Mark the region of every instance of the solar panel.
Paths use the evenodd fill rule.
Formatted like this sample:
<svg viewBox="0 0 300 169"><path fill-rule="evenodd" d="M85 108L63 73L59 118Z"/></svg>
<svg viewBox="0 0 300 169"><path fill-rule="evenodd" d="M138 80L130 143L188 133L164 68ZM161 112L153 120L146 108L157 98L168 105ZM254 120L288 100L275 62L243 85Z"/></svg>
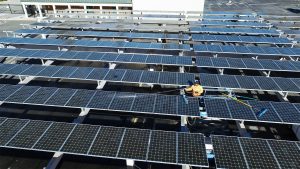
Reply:
<svg viewBox="0 0 300 169"><path fill-rule="evenodd" d="M135 93L123 92L118 92L114 97L114 98L109 107L109 109L118 110L130 110L132 105L135 98Z"/></svg>
<svg viewBox="0 0 300 169"><path fill-rule="evenodd" d="M273 169L277 168L279 169L279 166L277 160L274 156L272 151L269 146L266 140L257 139L239 138L245 157L249 166L249 168L260 168Z"/></svg>
<svg viewBox="0 0 300 169"><path fill-rule="evenodd" d="M20 75L34 76L38 74L40 72L48 66L32 65L34 66L32 66L28 69L20 73Z"/></svg>
<svg viewBox="0 0 300 169"><path fill-rule="evenodd" d="M14 67L13 68L6 71L5 70L5 74L18 74L24 71L29 68L30 68L31 65L19 64L21 65L18 65ZM4 72L3 73L4 75Z"/></svg>
<svg viewBox="0 0 300 169"><path fill-rule="evenodd" d="M275 61L269 60L259 60L260 64L262 65L264 69L271 70L280 70L280 67L277 66L274 62Z"/></svg>
<svg viewBox="0 0 300 169"><path fill-rule="evenodd" d="M27 120L12 119L8 119L3 123L2 124L0 128L0 145L3 146L9 141L10 141L10 139L20 131L29 121Z"/></svg>
<svg viewBox="0 0 300 169"><path fill-rule="evenodd" d="M86 107L86 106L94 95L95 93L95 91L91 90L77 90L76 92L70 99L66 104L65 106L78 107Z"/></svg>
<svg viewBox="0 0 300 169"><path fill-rule="evenodd" d="M31 96L24 102L26 103L42 104L45 103L57 90L57 88L47 87L42 87L40 88Z"/></svg>
<svg viewBox="0 0 300 169"><path fill-rule="evenodd" d="M177 74L179 73L167 72L160 72L159 77L159 82L157 83L166 84L177 84Z"/></svg>
<svg viewBox="0 0 300 169"><path fill-rule="evenodd" d="M190 85L194 83L195 79L195 75L192 73L178 73L177 76L178 84L181 85Z"/></svg>
<svg viewBox="0 0 300 169"><path fill-rule="evenodd" d="M235 80L235 76L229 75L217 75L218 79L219 79L220 85L221 87L236 88L240 88L240 87L236 79Z"/></svg>
<svg viewBox="0 0 300 169"><path fill-rule="evenodd" d="M252 59L243 59L243 61L247 68L256 69L263 69L263 68L260 64L258 60Z"/></svg>
<svg viewBox="0 0 300 169"><path fill-rule="evenodd" d="M85 67L81 67L83 68L80 68L73 72L69 77L70 78L80 79L84 79L91 73L94 68Z"/></svg>
<svg viewBox="0 0 300 169"><path fill-rule="evenodd" d="M33 147L33 149L47 150L52 151L59 151L70 133L71 133L75 126L75 124L67 123L53 123L50 127L43 135Z"/></svg>
<svg viewBox="0 0 300 169"><path fill-rule="evenodd" d="M0 100L3 101L8 97L11 95L23 86L21 85L6 85L8 86L3 86L0 91Z"/></svg>
<svg viewBox="0 0 300 169"><path fill-rule="evenodd" d="M155 104L156 95L152 94L148 95L142 94L137 93L135 97L134 101L131 108L131 111L142 112L153 112L154 110L153 105ZM152 106L150 106L151 104Z"/></svg>
<svg viewBox="0 0 300 169"><path fill-rule="evenodd" d="M164 64L176 65L177 63L177 58L179 57L171 56L162 56L162 58L161 63Z"/></svg>
<svg viewBox="0 0 300 169"><path fill-rule="evenodd" d="M246 76L235 76L235 77L239 84L241 88L248 89L260 89L259 85L257 83L254 79L254 77Z"/></svg>
<svg viewBox="0 0 300 169"><path fill-rule="evenodd" d="M202 166L208 166L208 163L206 154L206 150L204 140L204 136L201 134L192 134L182 133L178 133L178 163L185 164L192 164Z"/></svg>
<svg viewBox="0 0 300 169"><path fill-rule="evenodd" d="M280 117L283 121L283 122L292 123L299 123L300 119L300 114L298 110L291 104L286 102L271 102L271 103L273 107L276 111Z"/></svg>
<svg viewBox="0 0 300 169"><path fill-rule="evenodd" d="M255 76L257 77L254 77L255 80L261 88L261 89L265 90L269 90L282 91L274 81L272 78L270 78Z"/></svg>
<svg viewBox="0 0 300 169"><path fill-rule="evenodd" d="M227 118L232 118L232 117L228 108L226 101L223 99L204 99L205 107L208 117L212 117Z"/></svg>
<svg viewBox="0 0 300 169"><path fill-rule="evenodd" d="M225 68L230 67L228 63L226 58L211 58L211 60L214 66L216 67Z"/></svg>
<svg viewBox="0 0 300 169"><path fill-rule="evenodd" d="M7 98L4 100L7 102L21 102L21 103L23 102L36 91L40 88L36 86L24 86L17 91L11 95Z"/></svg>
<svg viewBox="0 0 300 169"><path fill-rule="evenodd" d="M162 61L162 57L159 55L148 55L146 62L147 63L161 63Z"/></svg>
<svg viewBox="0 0 300 169"><path fill-rule="evenodd" d="M89 155L103 156L110 157L116 157L123 135L124 131L124 128L108 127L103 126L100 130L88 152Z"/></svg>
<svg viewBox="0 0 300 169"><path fill-rule="evenodd" d="M51 122L39 121L30 121L12 140L6 145L12 147L31 148L34 144L42 135L48 127L52 124Z"/></svg>
<svg viewBox="0 0 300 169"><path fill-rule="evenodd" d="M38 76L48 76L52 77L52 76L63 68L63 66L47 66L46 68L41 71L37 74L35 75Z"/></svg>
<svg viewBox="0 0 300 169"><path fill-rule="evenodd" d="M119 55L119 54L110 53L106 53L101 59L101 60L108 61L115 61Z"/></svg>
<svg viewBox="0 0 300 169"><path fill-rule="evenodd" d="M102 80L108 73L109 69L99 68L94 68L92 72L86 77L86 79L97 80Z"/></svg>
<svg viewBox="0 0 300 169"><path fill-rule="evenodd" d="M76 67L64 66L64 67L60 69L57 73L56 73L51 77L55 77L59 78L63 77L67 78L72 74L79 68Z"/></svg>
<svg viewBox="0 0 300 169"><path fill-rule="evenodd" d="M122 81L129 82L139 82L140 79L143 72L144 71L136 70L127 70L123 78L122 77Z"/></svg>
<svg viewBox="0 0 300 169"><path fill-rule="evenodd" d="M279 67L281 68L279 69L286 70L294 70L298 69L294 67L290 62L284 61L274 61L275 64Z"/></svg>
<svg viewBox="0 0 300 169"><path fill-rule="evenodd" d="M130 61L130 62L145 63L147 59L148 55L142 55L134 54L131 60Z"/></svg>
<svg viewBox="0 0 300 169"><path fill-rule="evenodd" d="M45 103L45 104L50 105L57 105L64 106L67 102L73 95L76 91L75 89L68 89L60 88L62 89L58 89Z"/></svg>
<svg viewBox="0 0 300 169"><path fill-rule="evenodd" d="M105 91L96 91L95 94L88 104L87 107L91 108L100 109L108 109L108 108L114 97L116 93L117 92Z"/></svg>
<svg viewBox="0 0 300 169"><path fill-rule="evenodd" d="M177 97L173 96L163 95L157 95L156 99L155 104L154 112L158 113L169 114L177 114Z"/></svg>
<svg viewBox="0 0 300 169"><path fill-rule="evenodd" d="M199 116L199 100L197 98L187 97L188 103L186 103L186 102L182 96L177 96L178 106L178 115L184 115L195 116Z"/></svg>
<svg viewBox="0 0 300 169"><path fill-rule="evenodd" d="M158 83L159 73L160 72L145 71L144 71L141 77L140 82L149 83Z"/></svg>
<svg viewBox="0 0 300 169"><path fill-rule="evenodd" d="M118 153L118 157L125 158L133 159L137 159L146 160L147 156L147 150L148 144L150 137L150 130L130 129L126 129L122 141L119 152Z"/></svg>
<svg viewBox="0 0 300 169"><path fill-rule="evenodd" d="M116 69L110 69L106 76L105 75L104 80L113 81L121 81L123 77L126 72L126 70Z"/></svg>
<svg viewBox="0 0 300 169"><path fill-rule="evenodd" d="M248 168L245 159L244 160L243 150L241 149L239 141L237 137L219 136L213 135L212 138L212 142L215 156L216 164L216 168L220 168L241 169Z"/></svg>
<svg viewBox="0 0 300 169"><path fill-rule="evenodd" d="M293 83L292 80L288 79L289 78L285 78L275 77L277 78L273 78L273 79L280 88L284 91L291 91L300 92L300 88Z"/></svg>
<svg viewBox="0 0 300 169"><path fill-rule="evenodd" d="M76 125L76 126L64 144L60 151L65 152L77 153L82 154L87 154L88 151L90 146L91 146L93 139L97 133L100 128L99 126L85 125Z"/></svg>
<svg viewBox="0 0 300 169"><path fill-rule="evenodd" d="M176 156L176 132L168 132L156 131L152 131L152 133L150 143L147 160L150 161L160 161L164 162L175 163L177 162Z"/></svg>
<svg viewBox="0 0 300 169"><path fill-rule="evenodd" d="M12 69L18 65L8 64L1 64L0 67L0 72L4 72L3 73L10 70L11 69Z"/></svg>
<svg viewBox="0 0 300 169"><path fill-rule="evenodd" d="M220 83L218 79L218 76L213 74L206 74L200 73L200 84L201 82L202 86L213 87L220 87Z"/></svg>
<svg viewBox="0 0 300 169"><path fill-rule="evenodd" d="M265 102L252 100L249 100L248 102L253 108L254 109L258 111L263 109L267 109L267 110L266 114L260 117L256 117L259 119L257 120L266 121L283 122L282 121L279 116L275 110L271 105L269 102Z"/></svg>
<svg viewBox="0 0 300 169"><path fill-rule="evenodd" d="M232 58L227 58L227 62L228 62L230 67L237 68L246 68L245 64L243 63L242 59L236 58L238 59Z"/></svg>
<svg viewBox="0 0 300 169"><path fill-rule="evenodd" d="M252 120L256 120L256 115L253 113L256 113L252 111L255 111L250 108L237 102L238 101L230 100L226 100L228 107L229 110L233 119L241 119Z"/></svg>
<svg viewBox="0 0 300 169"><path fill-rule="evenodd" d="M122 62L130 62L131 58L132 60L133 54L119 54L119 55L116 59L115 61Z"/></svg>
<svg viewBox="0 0 300 169"><path fill-rule="evenodd" d="M197 66L202 67L209 67L213 66L213 64L210 57L196 57L196 60Z"/></svg>
<svg viewBox="0 0 300 169"><path fill-rule="evenodd" d="M276 157L279 164L280 164L281 168L295 168L295 169L300 166L299 156L300 152L300 149L297 147L296 142L279 141L273 140L268 140L268 142L273 152Z"/></svg>

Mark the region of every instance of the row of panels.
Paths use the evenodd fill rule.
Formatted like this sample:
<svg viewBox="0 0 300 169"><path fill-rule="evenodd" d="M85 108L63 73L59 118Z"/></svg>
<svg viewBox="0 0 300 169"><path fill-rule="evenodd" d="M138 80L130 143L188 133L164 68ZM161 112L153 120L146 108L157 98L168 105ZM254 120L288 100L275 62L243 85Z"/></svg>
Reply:
<svg viewBox="0 0 300 169"><path fill-rule="evenodd" d="M155 162L173 164L188 164L194 166L208 166L203 134L194 134L174 132L158 131L142 129L125 128L121 128L105 126L78 124L43 121L22 119L0 118L0 147L22 149L38 151L55 152L60 152L68 154L119 159L133 159L139 161Z"/></svg>
<svg viewBox="0 0 300 169"><path fill-rule="evenodd" d="M269 28L271 25L268 24L263 22L250 22L252 21L246 22L238 22L222 21L211 21L205 20L203 21L191 21L190 20L189 25L194 26L198 25L203 26L223 26L230 27L228 26L235 27L255 27L260 28L258 27L265 28Z"/></svg>
<svg viewBox="0 0 300 169"><path fill-rule="evenodd" d="M299 93L300 91L300 79L298 78L287 78L275 77L253 76L229 75L208 74L200 73L200 81L202 86L210 88L221 88L234 89L253 90L270 91L277 92L281 91L282 92L292 92Z"/></svg>
<svg viewBox="0 0 300 169"><path fill-rule="evenodd" d="M0 75L25 76L29 76L49 78L58 78L82 80L101 81L101 80L113 82L136 83L158 84L163 85L186 86L193 84L195 80L195 74L191 73L163 72L138 70L122 69L96 68L86 67L56 66L26 65L28 64L0 64ZM230 89L252 90L267 91L300 93L299 78L287 78L275 77L253 76L227 75L207 74L200 73L200 79L201 85L205 88Z"/></svg>
<svg viewBox="0 0 300 169"><path fill-rule="evenodd" d="M147 24L138 24L140 25L132 24L125 24L121 23L117 22L119 23L112 23L114 24L109 23L93 24L87 24L67 23L36 23L30 24L33 26L39 28L44 28L65 29L70 29L91 30L100 30L121 31L135 31L160 32L173 32L177 33L182 32L188 32L188 30L189 30L187 26L169 25L163 26L155 26Z"/></svg>
<svg viewBox="0 0 300 169"><path fill-rule="evenodd" d="M42 35L40 34L49 35L66 36L87 37L93 37L114 38L119 38L140 39L171 39L184 40L188 40L190 39L189 35L185 34L179 35L181 34L177 34L157 33L149 33L129 32L115 32L107 31L103 32L99 31L82 31L66 30L62 30L42 29L21 29L14 32L17 34L33 34Z"/></svg>
<svg viewBox="0 0 300 169"><path fill-rule="evenodd" d="M58 66L48 66L25 64L0 64L0 74L4 75L23 76L29 76L51 78L57 78L74 79L83 80L100 81L102 80L114 82L139 83L145 83L166 85L185 86L192 84L195 80L195 74L191 73L164 72L152 71L121 69L98 68L84 67Z"/></svg>
<svg viewBox="0 0 300 169"><path fill-rule="evenodd" d="M290 48L284 47L286 48L270 47L248 46L242 46L222 45L213 45L199 44L195 44L194 46L193 44L194 50L195 52L214 53L220 53L239 54L245 54L254 55L261 56L259 55L274 56L294 56L299 57L300 55L300 48Z"/></svg>
<svg viewBox="0 0 300 169"><path fill-rule="evenodd" d="M246 103L252 106L254 108L250 108L238 102L233 100L219 99L205 98L205 106L208 117L211 117L223 119L240 120L251 121L255 121L277 123L300 124L300 103L294 104L287 102L276 102L258 101L254 100L244 101ZM263 109L267 109L267 112L263 116L259 117L255 114Z"/></svg>
<svg viewBox="0 0 300 169"><path fill-rule="evenodd" d="M14 49L4 48L0 48L0 56L7 57L29 58L38 59L70 60L91 61L122 63L149 64L163 65L186 66L194 66L193 62L192 57L188 56L179 56L157 55L133 54L123 54L99 52L59 51L48 50ZM211 68L209 67L218 68L241 69L259 70L280 71L284 71L299 72L300 68L300 62L290 61L284 61L268 60L262 59L256 60L252 59L228 58L216 57L218 58L204 57L196 57L196 61L195 66L200 67Z"/></svg>
<svg viewBox="0 0 300 169"><path fill-rule="evenodd" d="M36 105L60 107L81 108L87 108L97 110L103 110L127 112L164 115L179 116L199 116L199 102L197 98L188 97L188 102L186 103L182 96L177 96L153 94L121 92L97 90L73 89L66 88L44 87L33 86L13 85L3 85L2 83L0 90L0 101L7 103L9 103Z"/></svg>
<svg viewBox="0 0 300 169"><path fill-rule="evenodd" d="M244 169L262 168L267 169L298 169L300 165L299 155L300 153L300 143L298 142L279 140L256 139L236 137L221 136L214 135L212 138L212 142L215 155L216 164L216 168Z"/></svg>
<svg viewBox="0 0 300 169"><path fill-rule="evenodd" d="M111 48L132 49L146 49L161 50L190 51L190 45L185 44L165 43L150 43L128 42L124 42L118 41L120 42L112 41L103 41L81 40L74 40L52 39L48 39L26 38L15 38L4 37L0 38L0 43L5 44L35 45L40 46L67 46L76 47L74 46L81 47L90 47L95 48L99 47L106 48L104 47Z"/></svg>
<svg viewBox="0 0 300 169"><path fill-rule="evenodd" d="M281 33L274 29L255 29L245 28L241 29L237 28L218 28L200 27L191 27L190 30L191 33L207 33L224 34L239 34L256 35L264 35L279 36L280 34Z"/></svg>
<svg viewBox="0 0 300 169"><path fill-rule="evenodd" d="M237 58L227 58L219 57L215 58L209 57L196 57L196 61L197 67L215 68L238 69L262 70L277 71L286 71L299 72L300 70L300 62L292 61L271 60L265 59L257 59L259 60L246 58L245 59Z"/></svg>
<svg viewBox="0 0 300 169"><path fill-rule="evenodd" d="M200 34L192 34L192 41L207 42L217 42L236 43L245 43L264 44L292 44L292 43L289 39L285 38L275 37L269 37L251 36L246 36L228 35L218 35Z"/></svg>

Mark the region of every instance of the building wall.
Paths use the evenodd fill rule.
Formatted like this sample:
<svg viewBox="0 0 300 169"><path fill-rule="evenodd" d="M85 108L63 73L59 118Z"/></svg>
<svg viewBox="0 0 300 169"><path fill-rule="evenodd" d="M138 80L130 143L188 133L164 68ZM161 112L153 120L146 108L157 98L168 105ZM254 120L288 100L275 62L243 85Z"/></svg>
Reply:
<svg viewBox="0 0 300 169"><path fill-rule="evenodd" d="M144 11L172 11L170 12L177 11L188 11L199 12L203 12L204 8L204 4L205 0L132 0L133 10Z"/></svg>

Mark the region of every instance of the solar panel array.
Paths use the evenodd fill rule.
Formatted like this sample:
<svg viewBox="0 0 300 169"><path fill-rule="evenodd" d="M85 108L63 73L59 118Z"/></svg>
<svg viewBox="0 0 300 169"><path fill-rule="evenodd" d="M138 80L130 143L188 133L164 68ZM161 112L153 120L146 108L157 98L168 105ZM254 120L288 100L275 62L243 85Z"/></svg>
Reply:
<svg viewBox="0 0 300 169"><path fill-rule="evenodd" d="M148 64L168 65L181 66L194 66L193 64L192 57L188 56L179 56L157 55L135 54L122 54L99 52L90 52L68 51L39 50L23 49L18 49L0 48L0 56L7 57L29 58L38 59L42 59L69 60L92 61L106 62L125 63ZM207 67L235 69L267 70L274 71L287 71L298 72L300 68L299 62L291 61L264 60L243 59L237 58L224 58L196 57L196 67Z"/></svg>
<svg viewBox="0 0 300 169"><path fill-rule="evenodd" d="M198 25L205 26L224 26L241 27L251 27L266 28L270 27L270 25L263 22L238 22L222 21L211 21L205 20L203 21L191 21L190 20L189 25L194 26Z"/></svg>
<svg viewBox="0 0 300 169"><path fill-rule="evenodd" d="M191 84L195 79L195 74L191 73L164 72L123 69L96 68L84 67L58 66L47 66L24 64L0 64L0 74L4 75L25 76L43 77L50 78L59 78L72 79L85 80L100 81L102 80L115 82L138 83L160 84L164 85L185 86Z"/></svg>
<svg viewBox="0 0 300 169"><path fill-rule="evenodd" d="M284 71L299 72L300 68L300 63L296 61L271 60L265 59L260 59L254 60L256 59L242 58L227 58L219 57L215 58L209 57L196 57L196 63L197 67L216 68L237 69L242 69L259 70L280 71Z"/></svg>
<svg viewBox="0 0 300 169"><path fill-rule="evenodd" d="M204 141L204 135L200 134L195 134L139 129L121 128L104 126L66 123L43 121L22 119L4 118L0 118L1 123L0 128L0 147L52 152L61 152L69 154L120 159L133 159L139 161L144 161L177 164L188 164L194 166L208 166ZM170 157L164 155L170 152Z"/></svg>
<svg viewBox="0 0 300 169"><path fill-rule="evenodd" d="M232 100L220 99L213 99L205 98L205 106L208 117L214 117L222 119L230 119L250 121L266 122L273 123L300 124L300 111L295 107L299 107L300 103L279 102L259 101L253 100L247 101L243 101L253 107L249 108L237 102ZM264 116L257 117L256 113L257 113L263 109L268 109Z"/></svg>
<svg viewBox="0 0 300 169"><path fill-rule="evenodd" d="M174 34L168 33L170 34L158 33L149 33L129 32L122 32L102 31L104 32L98 31L83 31L63 30L42 29L21 29L14 32L17 34L35 34L42 35L40 34L51 35L61 35L65 36L86 37L102 37L119 38L140 39L170 39L185 40L189 40L189 35L185 34L179 35L181 34Z"/></svg>
<svg viewBox="0 0 300 169"><path fill-rule="evenodd" d="M289 168L296 169L300 164L299 158L300 150L298 146L297 147L297 142L278 140L255 139L247 138L232 137L224 136L219 136L215 135L211 137L214 150L216 163L216 167L219 168L242 169L243 168L247 169L254 168L267 168L271 169L280 168Z"/></svg>
<svg viewBox="0 0 300 169"><path fill-rule="evenodd" d="M233 21L231 20L240 21L259 21L259 18L255 16L252 15L248 16L242 16L240 15L236 16L230 15L232 16L225 14L227 15L207 15L203 16L203 20L218 20L222 21L229 20Z"/></svg>
<svg viewBox="0 0 300 169"><path fill-rule="evenodd" d="M279 92L277 91L292 92L299 93L300 91L300 87L298 82L299 78L288 78L274 77L252 76L230 75L226 75L210 74L200 73L200 79L201 85L205 87L216 88L238 89L253 90L272 91Z"/></svg>
<svg viewBox="0 0 300 169"><path fill-rule="evenodd" d="M30 45L45 46L43 45L50 46L59 46L86 47L90 47L94 48L99 47L105 48L104 47L108 48L135 49L144 49L163 50L173 50L188 51L190 50L190 46L186 44L164 43L153 43L131 42L124 42L108 41L104 41L82 40L74 40L52 39L47 39L25 38L17 38L5 37L1 37L0 39L0 43L5 44L19 44Z"/></svg>
<svg viewBox="0 0 300 169"><path fill-rule="evenodd" d="M0 84L0 101L7 103L37 105L61 107L82 108L87 108L97 110L104 110L128 112L138 113L153 114L176 116L199 116L199 102L197 98L188 97L188 105L181 96L169 95L138 93L108 91L96 90L74 89L65 88L45 87L32 86L14 85L8 85Z"/></svg>
<svg viewBox="0 0 300 169"><path fill-rule="evenodd" d="M159 55L137 54L112 53L100 52L91 52L69 51L60 51L46 50L18 49L0 48L0 56L9 57L29 58L36 59L47 59L64 60L68 61L69 60L92 61L106 62L125 63L154 64L184 66L193 66L192 57L188 56L177 56Z"/></svg>
<svg viewBox="0 0 300 169"><path fill-rule="evenodd" d="M300 56L300 48L287 48L269 47L249 46L241 46L221 45L215 45L195 44L194 47L194 51L196 52L215 53L220 53L239 54L245 54L254 55L261 56L259 55L272 56Z"/></svg>
<svg viewBox="0 0 300 169"><path fill-rule="evenodd" d="M193 41L208 42L213 42L240 43L244 43L263 44L292 44L292 43L289 39L285 38L275 37L269 37L251 36L246 36L228 35L217 35L199 34L192 34L192 39Z"/></svg>
<svg viewBox="0 0 300 169"><path fill-rule="evenodd" d="M255 35L267 35L274 36L278 36L281 34L277 31L272 29L259 29L241 28L243 29L235 28L218 28L200 27L191 27L190 30L191 33L207 33L224 34L238 34Z"/></svg>

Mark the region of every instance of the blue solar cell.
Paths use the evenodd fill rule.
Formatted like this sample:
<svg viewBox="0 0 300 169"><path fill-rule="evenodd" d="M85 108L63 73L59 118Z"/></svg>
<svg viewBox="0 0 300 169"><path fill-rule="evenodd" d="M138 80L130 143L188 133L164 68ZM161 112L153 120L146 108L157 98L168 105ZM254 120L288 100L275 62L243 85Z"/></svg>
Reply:
<svg viewBox="0 0 300 169"><path fill-rule="evenodd" d="M162 56L162 60L161 63L164 64L176 65L177 62L177 58L179 57L173 56Z"/></svg>
<svg viewBox="0 0 300 169"><path fill-rule="evenodd" d="M161 95L157 95L157 99L156 97L154 112L158 113L169 114L177 114L177 97L175 96Z"/></svg>
<svg viewBox="0 0 300 169"><path fill-rule="evenodd" d="M241 60L243 59L237 58L238 59L232 58L227 58L227 61L230 67L237 68L246 68L246 67L243 61Z"/></svg>
<svg viewBox="0 0 300 169"><path fill-rule="evenodd" d="M129 82L139 82L142 74L143 72L144 71L136 70L127 70L123 78L122 77L122 81Z"/></svg>
<svg viewBox="0 0 300 169"><path fill-rule="evenodd" d="M222 46L220 46L223 53L236 53L236 51L234 47L235 46L228 46L230 45L224 46L220 45Z"/></svg>
<svg viewBox="0 0 300 169"><path fill-rule="evenodd" d="M290 48L277 48L277 50L281 53L279 54L290 56L296 55L290 50L288 49Z"/></svg>
<svg viewBox="0 0 300 169"><path fill-rule="evenodd" d="M73 51L66 51L68 52L64 52L60 57L61 58L67 59L71 59L79 52Z"/></svg>
<svg viewBox="0 0 300 169"><path fill-rule="evenodd" d="M47 67L48 66L44 66L34 65L32 66L28 69L20 73L20 75L22 75L35 76L36 75Z"/></svg>
<svg viewBox="0 0 300 169"><path fill-rule="evenodd" d="M110 104L113 99L116 92L106 91L96 91L96 93L95 94L86 107L88 108L101 109L108 109L108 108Z"/></svg>
<svg viewBox="0 0 300 169"><path fill-rule="evenodd" d="M133 54L120 54L116 59L115 61L120 62L130 62L131 58L132 60Z"/></svg>
<svg viewBox="0 0 300 169"><path fill-rule="evenodd" d="M19 89L19 90L15 92L11 95L5 99L5 103L6 102L23 103L26 100L40 88L37 86L24 86Z"/></svg>
<svg viewBox="0 0 300 169"><path fill-rule="evenodd" d="M95 91L91 90L77 90L77 91L70 99L66 104L65 106L76 107L86 107L86 106L95 93Z"/></svg>
<svg viewBox="0 0 300 169"><path fill-rule="evenodd" d="M53 75L50 77L57 78L67 78L72 74L79 68L75 67L73 67L65 66L62 68L57 72Z"/></svg>
<svg viewBox="0 0 300 169"><path fill-rule="evenodd" d="M235 76L239 84L242 89L260 89L259 85L257 83L254 79L253 77L249 76Z"/></svg>
<svg viewBox="0 0 300 169"><path fill-rule="evenodd" d="M229 75L217 75L219 80L220 84L221 87L232 88L240 88L240 87L236 79L235 80L235 76Z"/></svg>
<svg viewBox="0 0 300 169"><path fill-rule="evenodd" d="M193 65L192 62L192 58L190 57L184 57L178 56L177 59L177 64L180 65Z"/></svg>
<svg viewBox="0 0 300 169"><path fill-rule="evenodd" d="M264 69L269 70L280 70L280 67L277 66L273 60L259 60L260 64L262 65Z"/></svg>
<svg viewBox="0 0 300 169"><path fill-rule="evenodd" d="M213 64L210 57L196 57L196 62L197 66L202 67L209 67L213 66Z"/></svg>
<svg viewBox="0 0 300 169"><path fill-rule="evenodd" d="M101 60L106 61L115 61L119 55L119 54L110 53L106 53L101 59Z"/></svg>
<svg viewBox="0 0 300 169"><path fill-rule="evenodd" d="M208 45L194 45L194 51L197 52L207 52L208 51L207 46Z"/></svg>
<svg viewBox="0 0 300 169"><path fill-rule="evenodd" d="M116 69L113 69L109 70L109 71L105 77L104 80L113 81L121 81L126 71L127 70Z"/></svg>
<svg viewBox="0 0 300 169"><path fill-rule="evenodd" d="M254 77L256 82L258 83L262 90L267 90L278 91L282 91L274 81L272 78L262 77L257 76L255 77Z"/></svg>
<svg viewBox="0 0 300 169"><path fill-rule="evenodd" d="M35 75L37 76L41 76L45 77L46 76L50 77L54 75L56 73L61 69L64 67L62 66L47 66L46 68L41 71L37 74Z"/></svg>
<svg viewBox="0 0 300 169"><path fill-rule="evenodd" d="M77 90L73 89L69 89L61 88L62 89L58 89L45 103L45 104L50 105L57 105L64 106L67 102L73 95Z"/></svg>
<svg viewBox="0 0 300 169"><path fill-rule="evenodd" d="M268 109L268 110L264 116L258 117L258 120L265 121L271 121L278 122L282 122L282 121L277 113L271 105L270 102L254 101L256 100L249 100L248 102L252 107L253 105L253 109L256 110Z"/></svg>
<svg viewBox="0 0 300 169"><path fill-rule="evenodd" d="M237 53L241 53L246 54L251 53L251 51L249 51L247 47L243 46L235 46L235 51L236 49Z"/></svg>
<svg viewBox="0 0 300 169"><path fill-rule="evenodd" d="M159 73L160 72L145 71L144 71L141 77L140 82L147 83L158 83Z"/></svg>
<svg viewBox="0 0 300 169"><path fill-rule="evenodd" d="M264 53L268 55L277 55L281 53L276 49L278 48L270 47L264 47L260 49L263 49Z"/></svg>
<svg viewBox="0 0 300 169"><path fill-rule="evenodd" d="M98 68L94 68L92 72L88 75L86 79L93 80L103 80L107 73L108 73L109 69Z"/></svg>
<svg viewBox="0 0 300 169"><path fill-rule="evenodd" d="M300 114L298 110L290 103L286 102L271 102L271 103L273 107L276 111L283 121L283 122L292 123L299 123L300 119Z"/></svg>
<svg viewBox="0 0 300 169"><path fill-rule="evenodd" d="M83 60L87 59L90 54L91 56L91 52L79 52L75 55L74 56L72 59L75 60L79 59L77 60Z"/></svg>
<svg viewBox="0 0 300 169"><path fill-rule="evenodd" d="M226 100L226 102L228 106L230 113L233 119L239 119L252 120L256 120L256 116L252 109L248 107L246 107L243 105L234 100Z"/></svg>
<svg viewBox="0 0 300 169"><path fill-rule="evenodd" d="M146 61L146 63L150 63L159 64L162 62L162 56L158 55L148 55L148 57Z"/></svg>
<svg viewBox="0 0 300 169"><path fill-rule="evenodd" d="M131 62L144 63L146 62L148 55L142 55L134 54L131 60Z"/></svg>
<svg viewBox="0 0 300 169"><path fill-rule="evenodd" d="M216 67L225 68L230 67L226 59L227 58L211 58L211 60L214 66Z"/></svg>
<svg viewBox="0 0 300 169"><path fill-rule="evenodd" d="M195 79L195 75L192 73L183 73L185 74L181 73L177 73L177 80L179 85L192 85L194 83Z"/></svg>
<svg viewBox="0 0 300 169"><path fill-rule="evenodd" d="M273 78L273 79L276 83L283 91L287 91L300 92L300 88L293 83L292 80L288 79L289 78L285 78L275 77L277 78Z"/></svg>
<svg viewBox="0 0 300 169"><path fill-rule="evenodd" d="M13 67L15 68L10 69L7 71L5 71L5 74L10 75L17 75L22 72L30 68L32 65L22 64L18 65L17 63L17 66Z"/></svg>
<svg viewBox="0 0 300 169"><path fill-rule="evenodd" d="M298 69L294 67L290 62L286 61L272 61L279 67L280 67L281 70L296 70Z"/></svg>
<svg viewBox="0 0 300 169"><path fill-rule="evenodd" d="M253 59L249 59L245 58L244 60L243 58L243 61L247 68L256 69L263 69L263 68L260 64L258 60Z"/></svg>
<svg viewBox="0 0 300 169"><path fill-rule="evenodd" d="M289 61L296 69L298 72L300 69L300 62L290 61Z"/></svg>
<svg viewBox="0 0 300 169"><path fill-rule="evenodd" d="M20 53L16 56L25 57L32 57L33 56L34 57L39 56L35 54L39 52L39 50L32 50L28 49L26 50L22 50L24 51ZM55 52L61 52L59 51L52 51Z"/></svg>
<svg viewBox="0 0 300 169"><path fill-rule="evenodd" d="M211 87L220 87L220 83L218 79L217 75L212 74L208 74L200 73L200 81L202 86Z"/></svg>
<svg viewBox="0 0 300 169"><path fill-rule="evenodd" d="M169 72L160 72L159 77L159 82L157 83L166 84L177 84L177 74L179 73Z"/></svg>
<svg viewBox="0 0 300 169"><path fill-rule="evenodd" d="M98 61L102 59L101 58L106 54L104 53L98 53L92 52L91 55L89 55L86 59L86 60L90 60L94 61L94 60Z"/></svg>
<svg viewBox="0 0 300 169"><path fill-rule="evenodd" d="M83 68L79 68L70 75L69 78L81 79L85 79L92 71L94 68L86 67L81 67Z"/></svg>
<svg viewBox="0 0 300 169"><path fill-rule="evenodd" d="M131 107L135 98L135 93L122 92L118 92L115 96L109 107L109 109L117 110L121 110L130 111L131 109Z"/></svg>
<svg viewBox="0 0 300 169"><path fill-rule="evenodd" d="M247 46L248 50L251 50L249 51L253 54L264 54L265 53L264 50L263 51L261 47L248 47Z"/></svg>
<svg viewBox="0 0 300 169"><path fill-rule="evenodd" d="M218 52L216 53L221 52L222 52L222 50L219 45L207 45L207 47L208 51L213 52Z"/></svg>

